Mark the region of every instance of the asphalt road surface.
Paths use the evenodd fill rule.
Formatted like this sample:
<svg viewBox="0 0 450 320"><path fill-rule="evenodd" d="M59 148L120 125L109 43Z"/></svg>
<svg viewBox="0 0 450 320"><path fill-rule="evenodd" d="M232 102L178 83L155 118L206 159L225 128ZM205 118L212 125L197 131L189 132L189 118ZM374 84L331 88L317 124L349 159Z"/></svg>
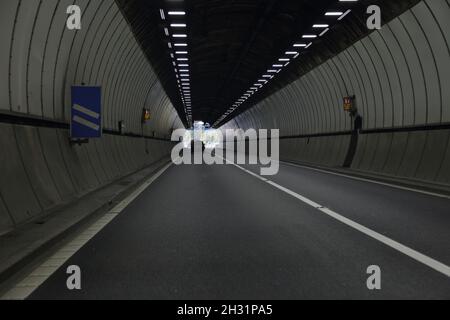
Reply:
<svg viewBox="0 0 450 320"><path fill-rule="evenodd" d="M450 280L449 276L331 217L293 196L234 166L201 166L171 167L120 214L70 259L31 295L30 299L374 299L450 299ZM441 263L445 266L450 265L450 200L283 164L278 175L268 179L341 215ZM68 265L78 265L82 272L82 290L69 291L66 286ZM381 273L381 290L368 290L367 285L367 268L373 265L379 266ZM246 167L257 173L256 167Z"/></svg>

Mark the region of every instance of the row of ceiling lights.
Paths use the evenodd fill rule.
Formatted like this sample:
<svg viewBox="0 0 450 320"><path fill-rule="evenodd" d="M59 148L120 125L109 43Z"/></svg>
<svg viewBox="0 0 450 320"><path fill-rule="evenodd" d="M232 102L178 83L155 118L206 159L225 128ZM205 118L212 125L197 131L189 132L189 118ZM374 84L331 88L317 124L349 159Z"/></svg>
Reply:
<svg viewBox="0 0 450 320"><path fill-rule="evenodd" d="M170 56L174 69L177 83L189 126L192 126L192 104L189 62L188 53L187 33L186 31L187 25L184 19L186 15L186 11L168 11L166 17L166 12L162 9L160 9L160 15L165 24L164 30L165 36L169 38L167 44L170 51Z"/></svg>
<svg viewBox="0 0 450 320"><path fill-rule="evenodd" d="M286 51L284 55L264 73L260 79L255 83L238 99L234 103L227 111L226 113L219 118L213 126L215 127L233 113L244 103L263 87L268 84L271 80L294 60L300 55L300 49L308 49L312 44L313 39L324 36L330 29L330 25L326 23L313 24L313 30L319 30L317 33L305 34L302 37L303 40L310 40L307 42L295 43L289 51ZM348 11L329 11L325 13L325 17L338 17L337 20L340 21L350 13L351 9L346 10ZM340 3L350 2L354 3L360 0L339 0Z"/></svg>

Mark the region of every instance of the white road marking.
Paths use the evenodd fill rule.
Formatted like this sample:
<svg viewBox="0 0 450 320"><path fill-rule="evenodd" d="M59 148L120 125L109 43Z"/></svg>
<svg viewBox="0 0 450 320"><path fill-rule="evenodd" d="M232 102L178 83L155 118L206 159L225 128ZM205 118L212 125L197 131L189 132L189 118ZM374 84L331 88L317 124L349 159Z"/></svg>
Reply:
<svg viewBox="0 0 450 320"><path fill-rule="evenodd" d="M69 243L60 249L44 262L32 271L21 281L0 298L0 300L24 300L28 297L50 277L55 272L61 267L78 251L85 245L113 220L156 180L173 164L169 163L160 170L154 175L146 181L130 195L116 206L93 223L83 232Z"/></svg>
<svg viewBox="0 0 450 320"><path fill-rule="evenodd" d="M449 195L442 194L433 192L429 192L424 190L416 189L410 187L406 187L398 185L383 182L364 178L357 177L341 173L334 172L325 170L292 163L282 161L280 162L290 166L297 167L310 170L333 175L355 180L360 181L386 186L402 190L409 191L422 194L441 198L450 199Z"/></svg>
<svg viewBox="0 0 450 320"><path fill-rule="evenodd" d="M274 182L255 174L251 171L251 175L268 184L282 191L312 207L340 222L372 238L413 259L449 277L450 277L450 267L441 262L427 256L398 242L345 217L311 200L297 193ZM225 159L228 163L233 165L243 171L249 174L249 170L244 168Z"/></svg>

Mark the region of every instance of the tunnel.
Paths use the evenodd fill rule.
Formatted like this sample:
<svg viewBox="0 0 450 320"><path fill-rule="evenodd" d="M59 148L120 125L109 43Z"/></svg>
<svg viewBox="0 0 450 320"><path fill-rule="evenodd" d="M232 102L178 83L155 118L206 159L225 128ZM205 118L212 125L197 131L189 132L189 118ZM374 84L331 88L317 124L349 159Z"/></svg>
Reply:
<svg viewBox="0 0 450 320"><path fill-rule="evenodd" d="M450 292L450 0L4 0L0 2L0 270L0 300L330 300L404 300L412 299L449 300ZM270 315L275 311L267 306L243 310L249 316ZM186 315L197 309L179 310Z"/></svg>

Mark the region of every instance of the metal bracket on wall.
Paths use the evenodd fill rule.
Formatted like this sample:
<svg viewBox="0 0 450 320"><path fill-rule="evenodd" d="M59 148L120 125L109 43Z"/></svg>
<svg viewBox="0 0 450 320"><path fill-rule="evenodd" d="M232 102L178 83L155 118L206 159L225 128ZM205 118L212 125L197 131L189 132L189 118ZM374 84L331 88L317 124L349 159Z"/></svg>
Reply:
<svg viewBox="0 0 450 320"><path fill-rule="evenodd" d="M89 143L89 139L73 139L69 138L69 142L71 147L72 147L76 145L81 146L84 144L88 144Z"/></svg>

